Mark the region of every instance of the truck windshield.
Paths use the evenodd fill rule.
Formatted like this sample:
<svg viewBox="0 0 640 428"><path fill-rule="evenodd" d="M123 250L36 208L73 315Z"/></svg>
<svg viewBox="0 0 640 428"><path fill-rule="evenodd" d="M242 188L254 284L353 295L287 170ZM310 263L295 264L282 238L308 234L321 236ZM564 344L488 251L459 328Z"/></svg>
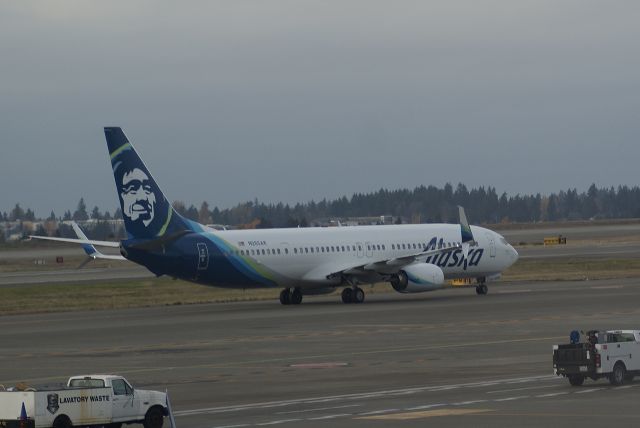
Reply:
<svg viewBox="0 0 640 428"><path fill-rule="evenodd" d="M69 383L69 387L80 388L101 388L105 387L104 380L100 379L86 378L81 378L77 379L72 379Z"/></svg>

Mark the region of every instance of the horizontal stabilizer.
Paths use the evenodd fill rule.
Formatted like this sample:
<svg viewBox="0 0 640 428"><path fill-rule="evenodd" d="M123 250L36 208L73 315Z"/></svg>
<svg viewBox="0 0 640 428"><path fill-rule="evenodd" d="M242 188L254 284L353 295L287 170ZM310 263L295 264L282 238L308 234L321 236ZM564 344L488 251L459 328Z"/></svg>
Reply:
<svg viewBox="0 0 640 428"><path fill-rule="evenodd" d="M36 239L63 242L73 243L82 245L87 244L98 246L108 247L115 248L119 248L120 244L119 242L107 241L102 241L82 239L65 238L51 237L40 236L30 235L28 239Z"/></svg>

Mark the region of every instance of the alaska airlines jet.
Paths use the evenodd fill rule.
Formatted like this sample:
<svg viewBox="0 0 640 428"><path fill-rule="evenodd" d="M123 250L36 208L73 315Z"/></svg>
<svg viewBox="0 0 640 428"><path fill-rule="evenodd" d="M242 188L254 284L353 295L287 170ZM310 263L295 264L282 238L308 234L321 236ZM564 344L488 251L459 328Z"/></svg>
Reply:
<svg viewBox="0 0 640 428"><path fill-rule="evenodd" d="M157 276L165 275L202 284L238 288L261 287L281 287L280 300L283 305L301 303L303 295L328 293L339 287L343 288L341 296L344 303L363 303L366 294L358 285L389 282L396 291L402 293L424 292L444 288L446 279L476 278L478 284L475 291L480 295L487 294L486 280L497 277L518 259L517 251L500 235L482 227L470 226L460 206L460 224L436 224L242 230L216 230L183 217L174 210L120 127L108 127L104 129L127 235L121 242L91 241L75 226L79 239L33 237L82 244L90 258L127 259L145 267ZM119 247L122 256L103 255L94 246Z"/></svg>

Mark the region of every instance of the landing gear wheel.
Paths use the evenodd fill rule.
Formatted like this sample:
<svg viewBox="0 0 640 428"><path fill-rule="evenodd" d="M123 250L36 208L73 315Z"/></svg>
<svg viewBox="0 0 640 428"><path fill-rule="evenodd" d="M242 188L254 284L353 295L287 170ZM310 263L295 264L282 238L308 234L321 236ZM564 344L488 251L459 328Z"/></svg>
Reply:
<svg viewBox="0 0 640 428"><path fill-rule="evenodd" d="M341 297L344 304L352 303L352 294L353 296L352 289L350 288L346 288L342 290Z"/></svg>
<svg viewBox="0 0 640 428"><path fill-rule="evenodd" d="M619 362L615 364L615 365L609 379L612 385L617 386L623 385L626 375L626 370L624 364Z"/></svg>
<svg viewBox="0 0 640 428"><path fill-rule="evenodd" d="M584 383L585 377L581 375L572 375L568 377L569 381L572 386L580 386Z"/></svg>
<svg viewBox="0 0 640 428"><path fill-rule="evenodd" d="M286 305L290 304L291 302L291 294L292 294L288 288L283 290L282 290L279 297L280 299L281 304Z"/></svg>
<svg viewBox="0 0 640 428"><path fill-rule="evenodd" d="M158 407L153 407L148 410L145 416L143 424L144 428L162 428L164 419L164 415L162 410Z"/></svg>
<svg viewBox="0 0 640 428"><path fill-rule="evenodd" d="M363 303L365 299L365 294L364 292L361 288L357 287L352 290L352 302L355 303Z"/></svg>
<svg viewBox="0 0 640 428"><path fill-rule="evenodd" d="M303 298L302 290L298 287L296 287L291 294L290 299L290 303L296 305L301 303Z"/></svg>
<svg viewBox="0 0 640 428"><path fill-rule="evenodd" d="M480 285L476 286L476 293L479 295L486 295L488 292L488 288L486 284L478 284Z"/></svg>

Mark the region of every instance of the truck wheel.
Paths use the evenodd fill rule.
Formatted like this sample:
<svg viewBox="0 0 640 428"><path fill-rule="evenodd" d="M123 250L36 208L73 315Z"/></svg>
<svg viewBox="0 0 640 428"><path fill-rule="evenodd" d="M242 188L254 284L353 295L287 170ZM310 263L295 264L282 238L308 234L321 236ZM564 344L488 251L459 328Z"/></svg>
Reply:
<svg viewBox="0 0 640 428"><path fill-rule="evenodd" d="M164 419L164 414L161 408L157 407L153 407L147 411L143 424L144 428L162 428Z"/></svg>
<svg viewBox="0 0 640 428"><path fill-rule="evenodd" d="M59 415L54 421L52 427L55 428L72 428L72 424L70 419L65 415Z"/></svg>
<svg viewBox="0 0 640 428"><path fill-rule="evenodd" d="M609 378L611 385L618 386L623 385L626 375L626 369L623 363L617 362L614 366L613 370Z"/></svg>
<svg viewBox="0 0 640 428"><path fill-rule="evenodd" d="M581 375L572 375L568 377L569 381L572 386L580 386L584 383L585 377Z"/></svg>

